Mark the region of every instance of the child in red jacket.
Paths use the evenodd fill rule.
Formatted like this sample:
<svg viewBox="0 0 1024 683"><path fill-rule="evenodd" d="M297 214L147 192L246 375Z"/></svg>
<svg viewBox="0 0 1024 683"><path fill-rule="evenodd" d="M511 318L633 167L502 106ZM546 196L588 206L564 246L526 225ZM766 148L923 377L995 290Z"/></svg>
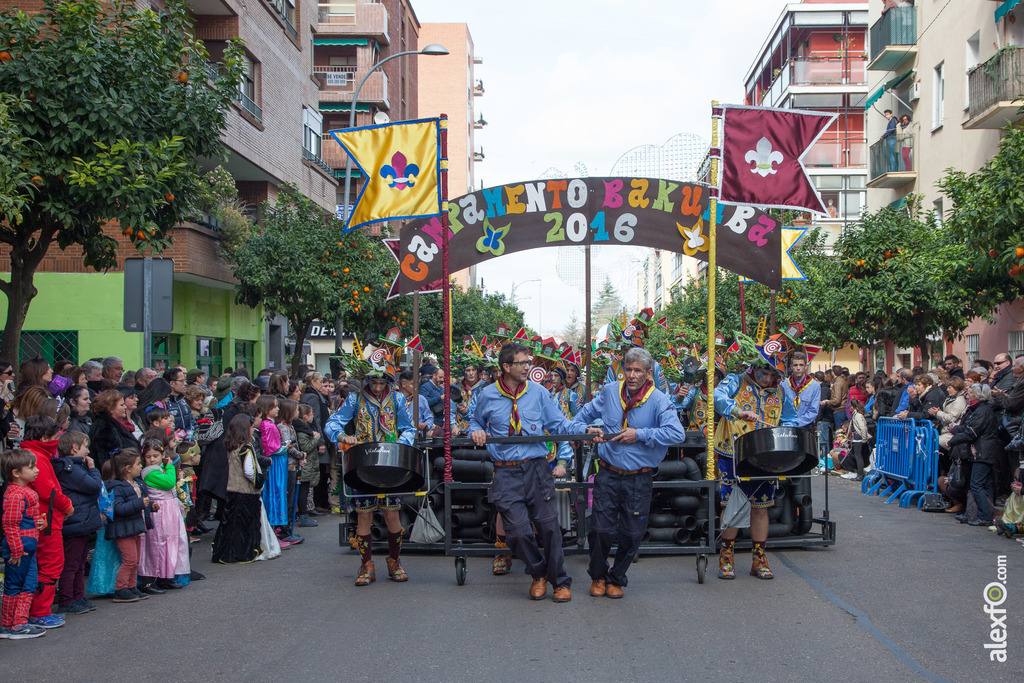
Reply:
<svg viewBox="0 0 1024 683"><path fill-rule="evenodd" d="M38 494L42 508L46 513L47 525L41 532L36 556L38 565L38 588L31 605L29 623L46 629L62 627L65 622L63 615L52 614L56 583L63 571L64 557L62 532L64 520L73 514L73 506L69 498L63 494L51 462L57 455L59 428L54 419L36 415L26 421L25 436L20 447L35 454L39 473L30 486Z"/></svg>

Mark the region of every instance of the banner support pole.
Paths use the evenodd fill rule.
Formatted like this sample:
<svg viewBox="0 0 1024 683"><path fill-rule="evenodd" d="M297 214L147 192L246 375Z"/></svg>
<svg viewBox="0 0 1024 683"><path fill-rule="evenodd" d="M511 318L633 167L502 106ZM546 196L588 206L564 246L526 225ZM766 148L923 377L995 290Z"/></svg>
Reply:
<svg viewBox="0 0 1024 683"><path fill-rule="evenodd" d="M718 164L718 159L713 154L710 158L710 175L709 182L711 189L709 208L709 217L708 236L709 240L708 259L708 306L707 319L708 337L707 366L705 374L707 396L706 453L706 466L705 479L710 480L716 479L716 463L714 447L715 423L714 389L716 338L715 315L716 253ZM718 106L718 101L712 100L712 131L710 148L714 150L719 144L718 131L718 120L715 116L714 108Z"/></svg>
<svg viewBox="0 0 1024 683"><path fill-rule="evenodd" d="M448 160L447 153L448 131L448 116L442 113L439 118L440 138L440 192L442 235L442 327L444 380L443 395L443 437L445 466L444 471L444 482L452 482L451 429L451 374L450 296L449 241L449 217L447 204L448 192Z"/></svg>

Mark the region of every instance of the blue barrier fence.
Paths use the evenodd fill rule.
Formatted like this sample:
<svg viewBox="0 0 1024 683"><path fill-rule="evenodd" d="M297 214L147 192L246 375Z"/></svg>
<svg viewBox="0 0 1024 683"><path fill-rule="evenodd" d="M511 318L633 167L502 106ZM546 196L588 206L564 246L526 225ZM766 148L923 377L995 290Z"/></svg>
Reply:
<svg viewBox="0 0 1024 683"><path fill-rule="evenodd" d="M862 492L866 495L878 495L885 498L886 505L897 500L900 507L908 507L916 502L920 510L925 494L937 492L938 464L938 433L931 422L908 419L882 418L878 423L876 434L875 464L873 469L865 478L862 484Z"/></svg>

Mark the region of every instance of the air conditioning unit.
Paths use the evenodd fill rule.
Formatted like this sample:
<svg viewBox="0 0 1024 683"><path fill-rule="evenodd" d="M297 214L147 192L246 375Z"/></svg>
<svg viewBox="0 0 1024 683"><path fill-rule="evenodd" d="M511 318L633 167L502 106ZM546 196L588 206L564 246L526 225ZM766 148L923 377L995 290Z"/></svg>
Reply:
<svg viewBox="0 0 1024 683"><path fill-rule="evenodd" d="M909 98L911 102L919 100L921 97L921 83L914 83L910 85L909 94Z"/></svg>

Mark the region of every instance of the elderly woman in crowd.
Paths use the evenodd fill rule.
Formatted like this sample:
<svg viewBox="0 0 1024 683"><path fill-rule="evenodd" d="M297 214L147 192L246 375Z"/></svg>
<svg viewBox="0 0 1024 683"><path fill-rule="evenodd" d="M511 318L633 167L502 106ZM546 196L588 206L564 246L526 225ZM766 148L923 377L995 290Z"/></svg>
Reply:
<svg viewBox="0 0 1024 683"><path fill-rule="evenodd" d="M940 449L948 452L949 442L952 437L951 427L959 421L967 407L966 388L965 380L957 376L948 379L945 385L946 398L941 407L929 407L928 412L937 423L940 429L939 443Z"/></svg>
<svg viewBox="0 0 1024 683"><path fill-rule="evenodd" d="M987 526L992 524L992 502L994 498L994 478L993 469L998 460L999 452L1003 447L998 436L999 422L990 404L991 390L987 384L976 383L969 386L966 393L967 407L959 423L951 428L952 436L948 444L954 457L959 459L964 466L969 465L971 470L969 479L971 492L976 502L978 513L977 519L968 521L972 526ZM960 520L965 521L961 514Z"/></svg>

